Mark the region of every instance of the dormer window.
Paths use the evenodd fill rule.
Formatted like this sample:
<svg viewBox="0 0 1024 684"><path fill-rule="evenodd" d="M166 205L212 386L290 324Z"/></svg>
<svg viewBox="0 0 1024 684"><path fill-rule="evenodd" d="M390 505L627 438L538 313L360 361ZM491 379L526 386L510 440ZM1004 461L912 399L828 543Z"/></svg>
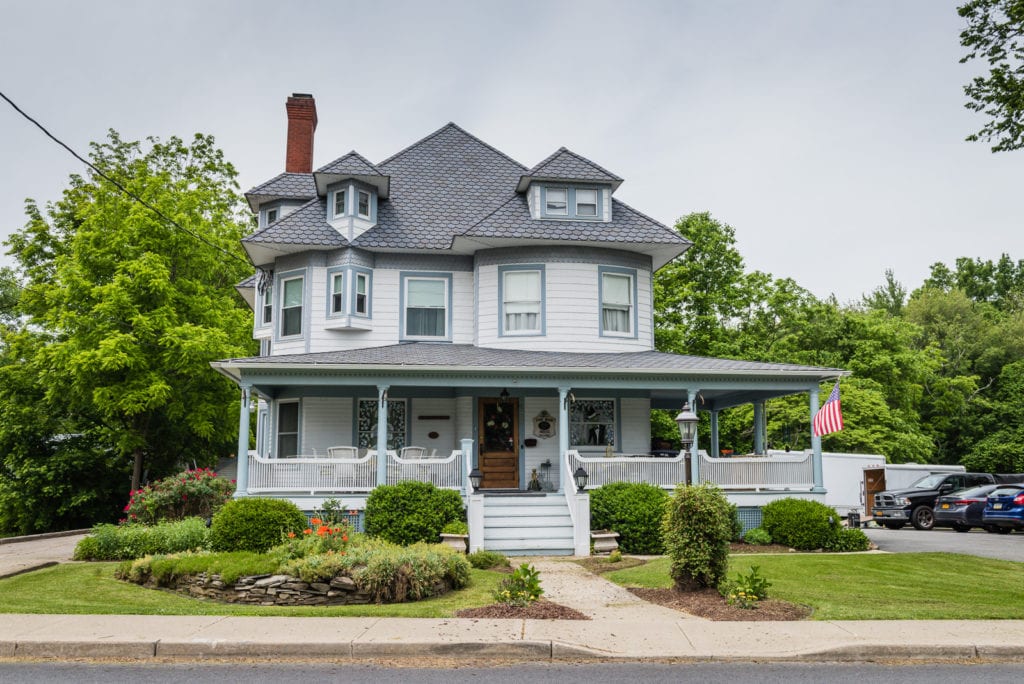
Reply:
<svg viewBox="0 0 1024 684"><path fill-rule="evenodd" d="M333 207L333 217L338 218L346 214L346 204L347 192L343 189L339 189L334 192Z"/></svg>
<svg viewBox="0 0 1024 684"><path fill-rule="evenodd" d="M266 224L268 225L274 222L278 219L279 214L279 210L277 208L267 209L266 216Z"/></svg>
<svg viewBox="0 0 1024 684"><path fill-rule="evenodd" d="M370 217L370 193L363 191L358 191L358 217L369 219Z"/></svg>
<svg viewBox="0 0 1024 684"><path fill-rule="evenodd" d="M540 186L540 218L547 218L578 220L601 220L604 214L602 199L604 190L592 187L588 188L569 186Z"/></svg>

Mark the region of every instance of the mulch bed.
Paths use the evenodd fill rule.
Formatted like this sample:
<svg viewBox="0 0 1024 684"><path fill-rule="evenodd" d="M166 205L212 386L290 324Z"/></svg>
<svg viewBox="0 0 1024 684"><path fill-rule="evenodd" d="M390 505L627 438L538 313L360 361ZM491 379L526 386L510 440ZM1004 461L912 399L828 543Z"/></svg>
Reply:
<svg viewBox="0 0 1024 684"><path fill-rule="evenodd" d="M475 608L458 610L455 614L456 617L465 618L506 619L544 619L573 620L590 620L591 618L576 610L544 599L540 599L522 607L516 607L503 604L495 604Z"/></svg>
<svg viewBox="0 0 1024 684"><path fill-rule="evenodd" d="M783 621L804 620L810 616L811 610L806 607L772 599L761 602L755 609L745 609L728 604L725 598L715 589L706 589L695 592L681 592L674 589L630 588L629 591L643 600L699 617L716 621Z"/></svg>

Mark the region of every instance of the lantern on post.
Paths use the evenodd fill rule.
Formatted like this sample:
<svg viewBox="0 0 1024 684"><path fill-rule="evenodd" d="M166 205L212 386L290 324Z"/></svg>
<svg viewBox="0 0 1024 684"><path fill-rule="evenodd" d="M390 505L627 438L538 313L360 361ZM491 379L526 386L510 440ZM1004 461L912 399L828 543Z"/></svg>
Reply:
<svg viewBox="0 0 1024 684"><path fill-rule="evenodd" d="M698 421L698 417L696 413L692 411L688 402L683 405L681 412L676 416L675 421L679 427L682 449L687 451L693 443L695 438Z"/></svg>

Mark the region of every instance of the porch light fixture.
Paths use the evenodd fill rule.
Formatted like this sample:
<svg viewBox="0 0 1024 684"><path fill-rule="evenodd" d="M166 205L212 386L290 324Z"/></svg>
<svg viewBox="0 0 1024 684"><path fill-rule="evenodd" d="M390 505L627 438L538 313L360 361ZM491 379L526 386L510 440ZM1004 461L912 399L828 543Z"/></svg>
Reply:
<svg viewBox="0 0 1024 684"><path fill-rule="evenodd" d="M568 392L565 397L564 402L564 407L567 408L569 407L570 403L575 403L576 400L574 395L572 392Z"/></svg>
<svg viewBox="0 0 1024 684"><path fill-rule="evenodd" d="M582 466L579 466L573 474L573 478L578 491L580 493L584 492L588 482L588 473L584 470Z"/></svg>
<svg viewBox="0 0 1024 684"><path fill-rule="evenodd" d="M678 425L681 439L682 448L686 451L693 443L698 422L698 417L696 413L692 411L688 402L683 405L681 412L676 416L675 421Z"/></svg>
<svg viewBox="0 0 1024 684"><path fill-rule="evenodd" d="M474 467L468 476L474 493L478 491L482 483L483 475L479 468Z"/></svg>
<svg viewBox="0 0 1024 684"><path fill-rule="evenodd" d="M507 389L504 387L499 396L499 402L503 405L507 403L510 397L510 395Z"/></svg>

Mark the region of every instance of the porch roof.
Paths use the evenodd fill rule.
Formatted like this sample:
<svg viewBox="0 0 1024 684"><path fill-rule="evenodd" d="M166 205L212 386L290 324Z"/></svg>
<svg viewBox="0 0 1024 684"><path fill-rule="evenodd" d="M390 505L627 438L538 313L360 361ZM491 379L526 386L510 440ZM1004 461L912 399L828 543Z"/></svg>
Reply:
<svg viewBox="0 0 1024 684"><path fill-rule="evenodd" d="M646 389L656 405L659 398L673 405L690 388L701 390L702 408L721 408L809 390L820 382L850 374L843 369L684 355L652 351L612 353L587 353L497 349L471 345L413 342L377 347L316 353L230 359L212 363L214 368L239 383L246 379L259 384L355 384L344 380L349 375L359 376L361 384L413 381L428 385L491 387L507 382L514 387L553 387L629 389Z"/></svg>

